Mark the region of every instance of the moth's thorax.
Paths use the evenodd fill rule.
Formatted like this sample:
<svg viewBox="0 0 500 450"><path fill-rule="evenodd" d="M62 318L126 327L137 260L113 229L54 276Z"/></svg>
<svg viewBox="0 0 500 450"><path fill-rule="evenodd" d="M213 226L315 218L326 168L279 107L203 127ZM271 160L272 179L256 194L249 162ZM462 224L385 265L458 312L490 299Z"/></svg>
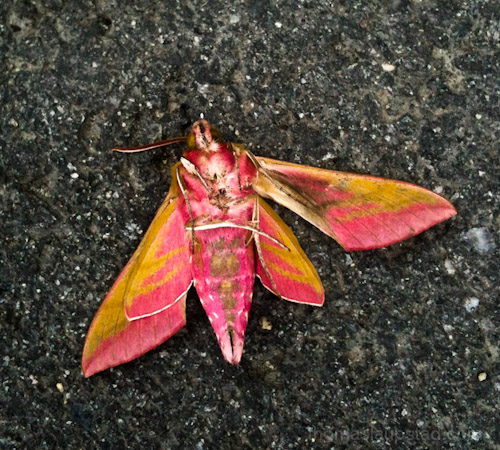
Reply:
<svg viewBox="0 0 500 450"><path fill-rule="evenodd" d="M256 175L256 167L250 160L245 152L235 150L230 143L221 143L211 142L210 148L186 150L183 157L188 161L181 170L181 176L186 188L187 195L194 218L201 222L208 222L216 220L230 220L234 218L245 223L251 213L251 209L245 199L254 194L252 183Z"/></svg>
<svg viewBox="0 0 500 450"><path fill-rule="evenodd" d="M198 149L190 151L186 154L184 156L197 167L200 174L207 183L219 183L223 181L235 171L235 155L227 149L227 144L221 144L213 142L210 145L210 149Z"/></svg>

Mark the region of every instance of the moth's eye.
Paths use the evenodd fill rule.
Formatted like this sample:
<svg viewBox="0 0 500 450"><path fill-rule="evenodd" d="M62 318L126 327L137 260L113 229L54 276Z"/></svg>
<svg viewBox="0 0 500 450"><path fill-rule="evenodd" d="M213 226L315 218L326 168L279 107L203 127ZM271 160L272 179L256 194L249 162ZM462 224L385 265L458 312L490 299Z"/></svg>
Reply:
<svg viewBox="0 0 500 450"><path fill-rule="evenodd" d="M215 142L222 143L223 141L222 135L220 134L219 130L213 127L211 127L211 132L212 138Z"/></svg>

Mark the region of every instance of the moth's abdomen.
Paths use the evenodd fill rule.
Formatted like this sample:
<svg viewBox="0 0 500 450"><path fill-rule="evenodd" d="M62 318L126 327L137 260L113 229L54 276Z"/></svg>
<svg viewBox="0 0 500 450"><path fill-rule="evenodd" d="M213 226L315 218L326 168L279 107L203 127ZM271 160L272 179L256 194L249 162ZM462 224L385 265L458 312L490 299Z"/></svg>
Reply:
<svg viewBox="0 0 500 450"><path fill-rule="evenodd" d="M221 227L214 229L196 231L194 251L192 262L192 271L197 293L217 336L223 354L226 360L234 364L238 364L242 354L245 333L252 296L255 273L254 253L253 245L245 245L248 238L248 231L240 228Z"/></svg>

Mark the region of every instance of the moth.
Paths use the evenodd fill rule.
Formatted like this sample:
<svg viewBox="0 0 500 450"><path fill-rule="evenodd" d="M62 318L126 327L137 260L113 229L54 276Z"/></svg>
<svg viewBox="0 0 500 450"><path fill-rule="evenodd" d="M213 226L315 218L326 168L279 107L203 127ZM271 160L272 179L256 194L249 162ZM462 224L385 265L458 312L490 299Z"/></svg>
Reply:
<svg viewBox="0 0 500 450"><path fill-rule="evenodd" d="M453 204L433 192L405 182L316 168L255 156L242 145L223 141L219 131L202 119L194 124L190 135L135 148L115 148L121 152L139 152L180 142L187 144L179 163L173 166L170 190L139 246L119 276L94 317L85 340L82 362L83 373L87 377L114 366L133 360L167 340L186 324L185 306L187 292L193 284L218 340L224 358L231 364L239 364L242 354L255 277L259 278L264 286L281 299L316 306L323 305L324 293L319 276L290 229L262 198L268 198L290 209L334 239L347 251L376 249L407 239L456 214Z"/></svg>

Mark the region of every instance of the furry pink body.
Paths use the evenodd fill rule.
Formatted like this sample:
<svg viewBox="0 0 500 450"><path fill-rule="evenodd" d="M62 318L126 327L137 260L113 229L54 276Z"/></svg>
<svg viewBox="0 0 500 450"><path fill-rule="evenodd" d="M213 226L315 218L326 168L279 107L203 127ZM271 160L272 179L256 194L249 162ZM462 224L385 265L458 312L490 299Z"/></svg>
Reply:
<svg viewBox="0 0 500 450"><path fill-rule="evenodd" d="M170 190L139 246L107 295L93 320L86 338L82 359L82 368L86 376L132 360L161 344L186 324L186 295L193 283L214 330L224 357L229 363L238 364L241 358L256 275L265 287L282 299L320 307L324 300L324 292L319 276L290 229L262 198L269 198L295 212L334 239L348 251L379 248L411 237L456 214L453 205L433 192L405 182L303 166L255 156L241 145L223 142L221 135L205 121L198 121L187 138L176 138L136 148L116 149L125 152L142 151L184 141L187 148L178 164L173 167Z"/></svg>
<svg viewBox="0 0 500 450"><path fill-rule="evenodd" d="M208 145L188 152L184 156L196 169L185 162L179 172L187 199L181 202L180 206L186 227L186 241L192 250L191 269L197 293L217 336L220 347L226 360L234 364L239 363L243 351L244 337L252 297L255 275L255 259L253 245L250 241L251 231L237 226L250 227L256 203L252 183L257 170L245 154L238 156L224 144L211 141Z"/></svg>

